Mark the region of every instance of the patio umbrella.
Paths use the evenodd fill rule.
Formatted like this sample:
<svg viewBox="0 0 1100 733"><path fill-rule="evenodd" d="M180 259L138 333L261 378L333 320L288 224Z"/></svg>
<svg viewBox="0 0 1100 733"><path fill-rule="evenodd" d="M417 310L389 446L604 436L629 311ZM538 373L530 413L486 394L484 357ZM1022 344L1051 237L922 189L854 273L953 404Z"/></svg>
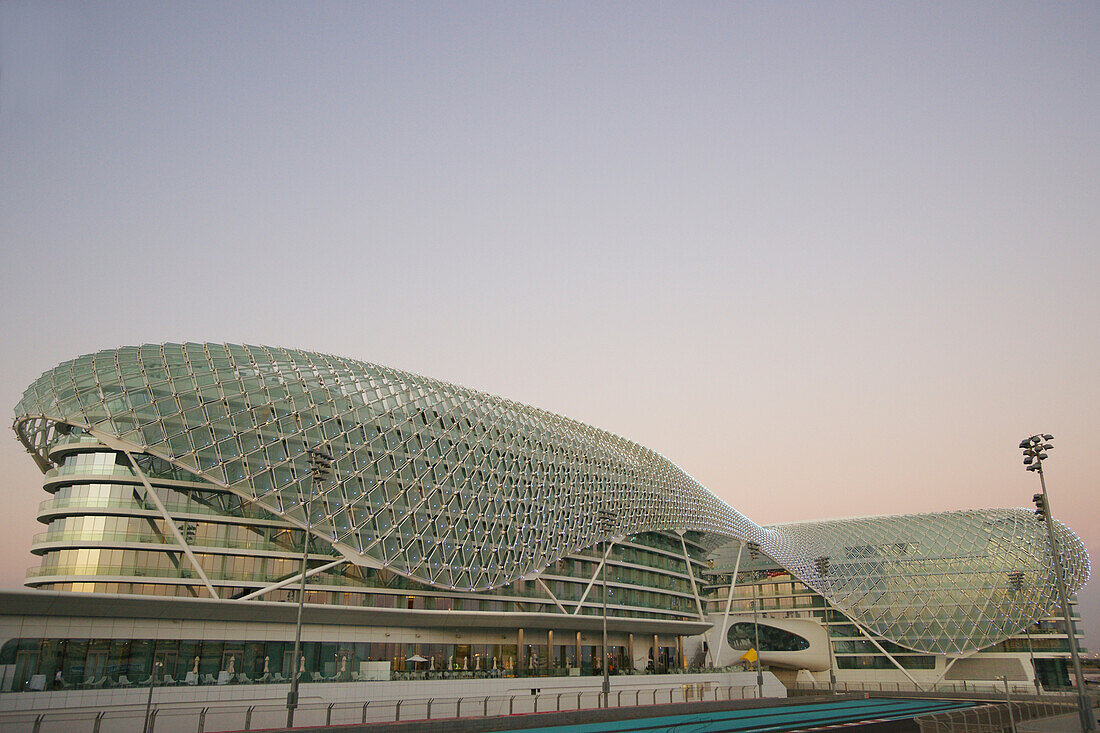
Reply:
<svg viewBox="0 0 1100 733"><path fill-rule="evenodd" d="M191 673L198 674L199 665L200 661L200 657L195 655L194 660L194 666Z"/></svg>
<svg viewBox="0 0 1100 733"><path fill-rule="evenodd" d="M230 674L233 674L235 671L235 655L231 655L226 671Z"/></svg>
<svg viewBox="0 0 1100 733"><path fill-rule="evenodd" d="M269 656L265 656L264 660L264 664L263 673L265 675L269 674Z"/></svg>
<svg viewBox="0 0 1100 733"><path fill-rule="evenodd" d="M434 655L431 659L430 657L430 662L429 669L432 671L436 670L435 669L435 662Z"/></svg>
<svg viewBox="0 0 1100 733"><path fill-rule="evenodd" d="M428 661L427 659L417 654L415 654L405 659L407 661L416 663L420 663Z"/></svg>

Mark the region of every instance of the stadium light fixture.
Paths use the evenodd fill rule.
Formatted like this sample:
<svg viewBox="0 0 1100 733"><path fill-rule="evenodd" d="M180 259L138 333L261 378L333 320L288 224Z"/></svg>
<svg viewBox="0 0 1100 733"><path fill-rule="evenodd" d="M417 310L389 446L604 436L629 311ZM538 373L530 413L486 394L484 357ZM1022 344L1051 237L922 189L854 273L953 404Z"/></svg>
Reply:
<svg viewBox="0 0 1100 733"><path fill-rule="evenodd" d="M1042 493L1032 496L1036 506L1036 515L1046 526L1057 590L1062 612L1073 663L1082 729L1086 732L1096 731L1096 722L1086 690L1074 625L1072 620L1058 542L1056 538L1043 467L1043 462L1053 448L1052 442L1053 436L1049 434L1035 434L1021 441L1019 446L1023 453L1026 470L1038 472L1040 479Z"/></svg>

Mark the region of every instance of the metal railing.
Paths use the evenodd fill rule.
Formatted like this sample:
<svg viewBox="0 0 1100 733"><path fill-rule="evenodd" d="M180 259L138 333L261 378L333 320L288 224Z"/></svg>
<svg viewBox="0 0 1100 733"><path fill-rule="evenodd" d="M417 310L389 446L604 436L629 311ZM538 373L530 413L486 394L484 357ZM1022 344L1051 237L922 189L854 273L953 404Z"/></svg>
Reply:
<svg viewBox="0 0 1100 733"><path fill-rule="evenodd" d="M70 733L132 733L161 731L193 731L200 733L230 730L237 731L281 727L285 724L286 700L269 698L258 701L153 703L146 729L144 705L114 706L108 710L96 709L34 711L0 714L0 728L11 733L45 733L55 731ZM296 708L296 727L467 718L583 710L600 708L602 693L597 686L523 694L371 700L344 702L303 699ZM756 686L718 685L707 682L693 682L680 685L647 688L635 687L611 690L608 707L618 707L752 699L756 697Z"/></svg>
<svg viewBox="0 0 1100 733"><path fill-rule="evenodd" d="M1004 731L1015 731L1017 724L1026 721L1072 714L1076 718L1079 709L1076 702L1022 701L1009 703L980 705L965 709L920 716L914 719L922 733L990 733Z"/></svg>
<svg viewBox="0 0 1100 733"><path fill-rule="evenodd" d="M865 682L847 682L837 681L835 687L837 693L869 692L874 693L894 693L969 695L982 695L1000 700L1005 698L1005 690L1004 683L999 681L973 681L941 682L934 684L918 685L908 682L893 681ZM1016 700L1034 700L1051 701L1076 699L1076 692L1071 688L1056 690L1044 690L1042 694L1036 696L1032 682L1017 681L1009 683L1012 698ZM791 683L787 687L789 695L827 693L831 690L828 682ZM1100 693L1090 692L1094 705L1100 702Z"/></svg>
<svg viewBox="0 0 1100 733"><path fill-rule="evenodd" d="M877 696L881 695L929 698L933 697L972 700L981 703L965 709L926 714L914 719L922 733L991 733L1003 731L1015 731L1017 723L1044 718L1072 715L1076 722L1079 711L1077 695L1073 690L1045 691L1041 694L1035 694L1031 683L1017 682L1007 694L1003 682L983 681L960 681L921 686L898 682L836 682L836 693L841 694L861 692ZM787 687L790 695L829 693L829 683L799 683ZM1089 698L1094 709L1100 704L1100 694L1089 693Z"/></svg>

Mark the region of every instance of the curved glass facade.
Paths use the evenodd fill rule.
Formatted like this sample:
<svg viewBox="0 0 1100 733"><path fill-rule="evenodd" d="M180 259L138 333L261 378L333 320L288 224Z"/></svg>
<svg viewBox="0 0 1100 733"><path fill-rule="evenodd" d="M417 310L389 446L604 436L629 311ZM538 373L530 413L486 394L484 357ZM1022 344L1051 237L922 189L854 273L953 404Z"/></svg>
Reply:
<svg viewBox="0 0 1100 733"><path fill-rule="evenodd" d="M858 609L852 616L862 625L909 649L953 654L986 648L1013 635L1051 612L1055 606L1054 569L1045 526L1030 510L1016 508L972 510L931 514L872 517L781 525L774 528L814 549L814 556L826 558L824 574L819 574L814 588L840 610ZM1072 589L1082 587L1089 574L1088 556L1080 539L1060 524L1058 540Z"/></svg>
<svg viewBox="0 0 1100 733"><path fill-rule="evenodd" d="M27 571L27 585L52 590L207 597L208 591L184 557L154 503L143 496L143 487L124 455L111 450L77 428L64 428L47 454L56 463L45 483L54 496L41 504L39 518L48 528L33 538L32 552L42 557L40 565ZM166 464L154 460L140 460L162 505L167 509L220 597L237 598L299 572L304 532L287 521L191 475L185 482ZM553 597L537 583L522 580L502 588L478 592L439 589L381 568L342 564L309 577L307 598L312 603L432 610L555 612L554 600L586 616L597 612L600 598L591 593L582 601L586 585L602 555L603 547L583 549L560 559L540 576ZM680 538L659 533L640 533L617 542L608 555L609 615L641 618L694 619L696 607ZM310 565L316 567L342 558L321 538L311 536ZM684 538L697 575L704 567L704 550L691 533ZM295 586L269 592L265 600L296 600Z"/></svg>
<svg viewBox="0 0 1100 733"><path fill-rule="evenodd" d="M27 582L57 589L199 594L205 589L170 545L178 528L212 586L230 598L291 574L308 524L315 566L341 559L349 562L311 577L336 603L365 588L378 597L448 598L502 605L503 611L583 603L587 580L612 537L627 537L610 551L616 605L640 614L692 615L692 576L681 557L685 548L695 560L733 540L751 542L838 607L881 635L922 651L963 652L998 642L1053 607L1053 572L1041 530L1019 510L759 527L720 500L666 458L636 443L572 420L485 393L378 365L310 352L252 346L189 343L129 347L85 355L50 370L28 388L16 409L15 431L46 474L45 487L56 493L39 515L51 525L34 547L44 560ZM1076 590L1087 580L1088 561L1079 539L1060 527L1069 585ZM319 446L333 455L332 475L320 486L311 479L306 451ZM174 527L157 522L151 503L170 510ZM154 496L147 496L128 456L148 475ZM600 509L615 512L613 527L600 527ZM1009 573L1024 580L1003 593Z"/></svg>

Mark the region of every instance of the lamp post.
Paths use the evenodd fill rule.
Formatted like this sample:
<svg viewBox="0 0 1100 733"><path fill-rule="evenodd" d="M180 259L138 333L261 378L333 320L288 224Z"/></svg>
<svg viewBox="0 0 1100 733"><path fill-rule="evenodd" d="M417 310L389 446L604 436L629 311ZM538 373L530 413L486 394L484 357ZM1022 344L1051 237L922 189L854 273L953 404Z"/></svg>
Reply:
<svg viewBox="0 0 1100 733"><path fill-rule="evenodd" d="M828 623L829 608L825 608L823 619L823 626L826 632L827 646L829 652L830 668L829 672L830 678L830 694L836 695L835 659L834 661L833 648ZM820 556L815 559L815 568L823 584L825 579L828 574L830 566L830 559L826 556Z"/></svg>
<svg viewBox="0 0 1100 733"><path fill-rule="evenodd" d="M1009 729L1010 733L1016 733L1016 727L1012 704L1011 694L1007 675L1003 675L996 678L1003 682L1005 693L1006 705L1008 709L1010 721L1010 725Z"/></svg>
<svg viewBox="0 0 1100 733"><path fill-rule="evenodd" d="M606 578L608 551L605 547L605 555L602 565L602 584L603 588L602 613L602 671L603 675L602 686L602 707L607 708L609 704L610 687L609 680L609 656L607 646L608 641L607 632L607 582ZM598 513L599 528L607 543L610 538L617 517L615 511L607 508L601 508Z"/></svg>
<svg viewBox="0 0 1100 733"><path fill-rule="evenodd" d="M760 555L759 543L751 542L747 545L750 553L752 580L752 593L753 619L755 644L754 649L756 657L755 661L757 676L758 700L763 698L763 680L760 656L760 650L758 614L756 563L757 559Z"/></svg>
<svg viewBox="0 0 1100 733"><path fill-rule="evenodd" d="M143 733L148 733L150 725L151 704L153 695L153 690L155 682L156 671L161 667L161 661L155 661L152 667L149 680L149 687L143 727Z"/></svg>
<svg viewBox="0 0 1100 733"><path fill-rule="evenodd" d="M1024 631L1028 647L1029 658L1033 674L1033 682L1036 691L1036 695L1041 695L1041 688L1031 640L1029 627L1025 626ZM1024 571L1014 571L1009 573L1009 583L1010 590L1016 593L1022 590L1024 584L1025 576Z"/></svg>
<svg viewBox="0 0 1100 733"><path fill-rule="evenodd" d="M1029 656L1033 672L1033 682L1037 696L1041 696L1042 692L1041 682L1039 678L1029 627L1025 627L1025 634L1028 645Z"/></svg>
<svg viewBox="0 0 1100 733"><path fill-rule="evenodd" d="M1019 445L1024 455L1023 463L1027 466L1026 470L1038 472L1040 479L1041 493L1033 495L1033 500L1037 507L1036 514L1045 524L1049 541L1057 591L1065 625L1065 629L1069 642L1075 677L1082 727L1085 732L1096 730L1096 723L1086 691L1075 630L1072 621L1058 543L1057 543L1043 468L1043 462L1047 457L1047 452L1053 449L1051 434L1036 434L1022 440Z"/></svg>
<svg viewBox="0 0 1100 733"><path fill-rule="evenodd" d="M307 451L311 478L309 493L305 502L306 528L304 533L299 598L296 623L295 642L291 662L291 689L287 697L287 720L286 727L292 728L294 715L298 702L298 694L300 678L299 663L301 644L301 632L309 546L309 538L311 527L311 504L315 486L322 486L331 474L332 455L319 448L309 448Z"/></svg>

